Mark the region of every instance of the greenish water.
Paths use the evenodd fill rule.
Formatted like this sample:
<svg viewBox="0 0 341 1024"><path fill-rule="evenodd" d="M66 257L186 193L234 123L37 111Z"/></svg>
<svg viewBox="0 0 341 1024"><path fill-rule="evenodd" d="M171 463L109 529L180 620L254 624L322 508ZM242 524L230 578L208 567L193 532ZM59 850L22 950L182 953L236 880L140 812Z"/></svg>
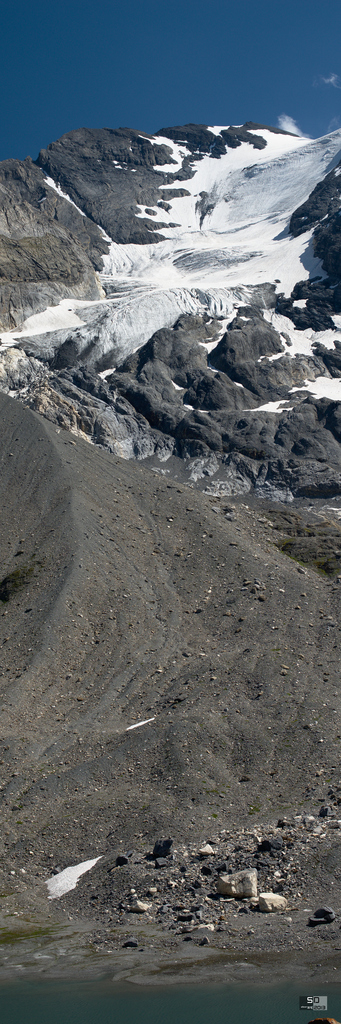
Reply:
<svg viewBox="0 0 341 1024"><path fill-rule="evenodd" d="M0 987L1 1020L6 1024L85 1024L244 1024L308 1024L314 1015L307 1011L299 1009L299 995L328 995L328 1009L321 1016L330 1016L340 1020L341 1010L341 986L318 984L318 992L312 991L311 982L308 988L291 988L288 984L279 986L233 985L226 986L188 987L150 989L133 987L122 989L109 982L70 983L56 982L31 983L18 981Z"/></svg>

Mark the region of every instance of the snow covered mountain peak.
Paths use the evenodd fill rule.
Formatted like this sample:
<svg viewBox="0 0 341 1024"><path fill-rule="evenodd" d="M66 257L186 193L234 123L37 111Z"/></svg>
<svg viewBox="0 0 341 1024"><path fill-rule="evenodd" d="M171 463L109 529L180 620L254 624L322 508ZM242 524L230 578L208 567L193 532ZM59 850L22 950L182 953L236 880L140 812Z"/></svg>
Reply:
<svg viewBox="0 0 341 1024"><path fill-rule="evenodd" d="M161 188L163 200L169 196L169 207L163 214L162 241L144 251L125 246L124 252L114 244L104 262L104 273L122 280L134 276L141 283L163 287L166 277L170 287L225 288L228 279L230 287L263 283L279 277L283 292L289 295L296 281L320 270L318 260L314 268L309 234L299 242L289 237L288 228L292 210L304 202L323 175L339 162L341 148L341 130L320 140L311 141L263 129L256 134L267 143L265 148L256 149L244 140L236 149L227 148L219 158L213 159L211 154L200 155L200 159L191 163L192 177L186 180L186 195L175 196L175 190L183 185L184 179L177 178ZM144 221L159 212L157 205L145 209L141 204L136 215Z"/></svg>

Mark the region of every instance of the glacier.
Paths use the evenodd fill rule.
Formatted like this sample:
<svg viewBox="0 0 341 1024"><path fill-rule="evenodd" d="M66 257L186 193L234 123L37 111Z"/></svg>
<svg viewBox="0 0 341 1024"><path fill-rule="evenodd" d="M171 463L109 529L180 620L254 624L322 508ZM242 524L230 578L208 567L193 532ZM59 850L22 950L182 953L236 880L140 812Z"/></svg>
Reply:
<svg viewBox="0 0 341 1024"><path fill-rule="evenodd" d="M28 337L34 339L32 353L50 359L71 329L76 329L80 355L88 345L90 336L96 328L97 339L89 362L100 370L108 369L143 345L153 333L163 327L170 327L182 313L224 317L229 323L240 305L250 302L253 289L276 281L279 290L288 296L297 281L325 275L320 262L313 254L312 229L295 238L289 235L288 225L293 209L304 202L321 178L339 163L341 152L341 129L315 140L279 134L263 129L252 133L266 139L266 147L257 151L246 142L217 159L207 155L192 158L193 176L159 186L163 199L169 191L185 185L189 195L170 199L171 211L162 211L165 222L176 221L177 227L163 227L164 241L142 245L111 242L99 276L104 289L111 297L92 302L71 298L30 318L18 329L0 334L1 342L6 346ZM161 141L170 148L173 163L164 166L177 170L189 149L164 137L155 136L151 141L159 145ZM296 332L294 353L305 350L306 339L302 337L302 349ZM58 184L47 178L47 185L57 189L69 200ZM157 166L152 169L156 176L161 168ZM135 217L143 217L139 209ZM210 129L218 134L219 127Z"/></svg>

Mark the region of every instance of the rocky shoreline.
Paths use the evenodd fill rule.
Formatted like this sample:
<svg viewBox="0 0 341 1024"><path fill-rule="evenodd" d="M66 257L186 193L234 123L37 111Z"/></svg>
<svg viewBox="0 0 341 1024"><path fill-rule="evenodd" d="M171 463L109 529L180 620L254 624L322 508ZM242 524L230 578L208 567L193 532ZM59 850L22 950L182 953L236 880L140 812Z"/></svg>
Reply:
<svg viewBox="0 0 341 1024"><path fill-rule="evenodd" d="M91 934L95 949L126 947L138 948L146 928L157 928L159 941L192 942L199 946L212 944L214 948L234 950L248 949L250 953L274 951L292 947L300 950L328 946L329 950L341 948L341 906L337 867L341 821L337 819L338 797L334 794L331 805L322 805L318 814L296 815L293 819L281 820L277 827L242 829L238 832L228 830L203 844L169 845L170 841L155 844L154 851L120 850L115 857L103 856L93 870L79 882L76 890L62 897L61 904L71 912L92 919L95 912L99 927Z"/></svg>
<svg viewBox="0 0 341 1024"><path fill-rule="evenodd" d="M114 979L152 985L161 983L193 982L193 970L199 983L238 980L242 966L244 981L257 977L260 983L269 982L269 966L274 980L316 977L341 982L341 899L338 867L340 843L339 796L329 788L329 804L323 804L316 813L297 814L272 826L227 830L204 843L173 844L170 839L156 842L152 850L126 849L121 842L116 852L100 856L94 867L81 877L74 889L48 901L41 893L47 879L35 883L34 909L27 889L31 872L25 872L24 886L20 885L20 874L11 872L16 894L0 923L0 967L3 980L20 973L96 978L114 971ZM63 873L57 864L52 870L52 878L62 883Z"/></svg>

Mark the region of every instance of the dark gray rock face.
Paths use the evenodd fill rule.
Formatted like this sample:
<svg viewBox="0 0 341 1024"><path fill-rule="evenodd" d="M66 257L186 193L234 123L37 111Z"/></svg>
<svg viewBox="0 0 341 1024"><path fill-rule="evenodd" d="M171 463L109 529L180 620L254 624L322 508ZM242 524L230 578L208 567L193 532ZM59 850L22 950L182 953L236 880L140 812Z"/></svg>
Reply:
<svg viewBox="0 0 341 1024"><path fill-rule="evenodd" d="M136 375L138 379L147 380L152 366L162 364L168 368L168 379L173 381L181 388L186 387L188 382L186 369L203 370L207 367L207 358L205 350L202 346L218 338L219 334L219 322L209 323L209 317L182 315L171 329L164 329L156 332L150 340L140 349L126 359L119 369L123 373L127 372Z"/></svg>
<svg viewBox="0 0 341 1024"><path fill-rule="evenodd" d="M323 361L323 363L331 377L339 378L341 374L341 346L340 342L336 337L334 345L334 349L328 349L320 342L316 342L314 347L316 355Z"/></svg>
<svg viewBox="0 0 341 1024"><path fill-rule="evenodd" d="M98 224L118 243L129 243L145 244L162 239L160 231L164 225L163 221L149 217L136 218L137 206L154 207L160 200L159 186L173 180L168 173L155 173L152 168L173 163L171 147L154 145L146 134L125 128L114 130L108 129L92 130L83 128L70 132L40 152L36 163L66 191L87 216Z"/></svg>
<svg viewBox="0 0 341 1024"><path fill-rule="evenodd" d="M289 229L294 238L314 227L313 244L314 255L321 260L323 269L328 276L325 280L314 280L297 283L289 300L279 296L278 303L278 311L289 317L298 329L305 329L309 327L316 331L336 328L331 316L341 310L341 162L327 174L311 193L306 202L293 212L290 222ZM298 299L306 299L306 309L293 308L293 302Z"/></svg>
<svg viewBox="0 0 341 1024"><path fill-rule="evenodd" d="M296 284L289 298L279 295L276 307L276 311L288 317L294 324L297 330L305 330L309 328L317 332L330 329L335 330L335 326L332 317L338 310L338 298L335 288L331 288L329 280L319 280L313 281L301 281ZM305 308L295 306L295 301L305 300Z"/></svg>
<svg viewBox="0 0 341 1024"><path fill-rule="evenodd" d="M338 374L340 357L338 348L330 350L320 345L313 357L280 355L283 344L277 332L263 319L261 311L244 307L209 356L199 339L216 335L219 323L197 323L198 318L181 317L173 329L157 332L145 346L122 364L107 382L110 390L116 389L135 410L146 419L152 429L171 436L175 443L172 453L182 457L205 458L210 450L215 453L220 469L230 467L233 458L241 476L258 490L287 488L292 494L324 496L340 493L340 405L325 399L319 401L310 396L279 416L256 407L261 401L288 400L291 387L302 385L308 375ZM281 356L273 361L268 358L275 354Z"/></svg>
<svg viewBox="0 0 341 1024"><path fill-rule="evenodd" d="M327 272L334 283L339 281L341 274L341 210L340 208L327 218L315 231L315 236L314 243L315 253L322 261L323 269ZM338 309L340 306L340 299L338 299Z"/></svg>
<svg viewBox="0 0 341 1024"><path fill-rule="evenodd" d="M0 212L0 327L4 330L15 327L32 314L40 311L66 297L97 299L104 294L96 274L102 263L101 258L108 246L97 226L84 216L71 204L54 190L47 186L42 172L28 158L24 161L8 160L0 164L1 207Z"/></svg>
<svg viewBox="0 0 341 1024"><path fill-rule="evenodd" d="M256 395L265 395L268 389L265 381L262 387L263 368L259 361L262 357L273 355L285 350L277 332L264 320L261 311L246 307L242 307L239 311L237 316L229 326L227 331L211 355L211 363L215 368L224 372L233 380L241 384ZM270 369L266 367L265 374L267 379Z"/></svg>
<svg viewBox="0 0 341 1024"><path fill-rule="evenodd" d="M207 364L207 353L203 345L219 335L219 321L208 324L200 317L182 316L172 329L157 332L145 346L127 359L110 379L110 387L115 387L148 421L151 426L176 438L181 450L183 442L188 439L197 441L214 450L222 450L221 434L216 426L214 412L220 410L223 417L227 410L244 409L246 402L253 402L253 397L235 386L224 374L215 374Z"/></svg>
<svg viewBox="0 0 341 1024"><path fill-rule="evenodd" d="M289 229L291 234L296 237L318 224L325 218L328 218L339 211L341 199L341 189L340 162L337 167L330 171L316 187L311 193L305 203L295 210L291 217Z"/></svg>

